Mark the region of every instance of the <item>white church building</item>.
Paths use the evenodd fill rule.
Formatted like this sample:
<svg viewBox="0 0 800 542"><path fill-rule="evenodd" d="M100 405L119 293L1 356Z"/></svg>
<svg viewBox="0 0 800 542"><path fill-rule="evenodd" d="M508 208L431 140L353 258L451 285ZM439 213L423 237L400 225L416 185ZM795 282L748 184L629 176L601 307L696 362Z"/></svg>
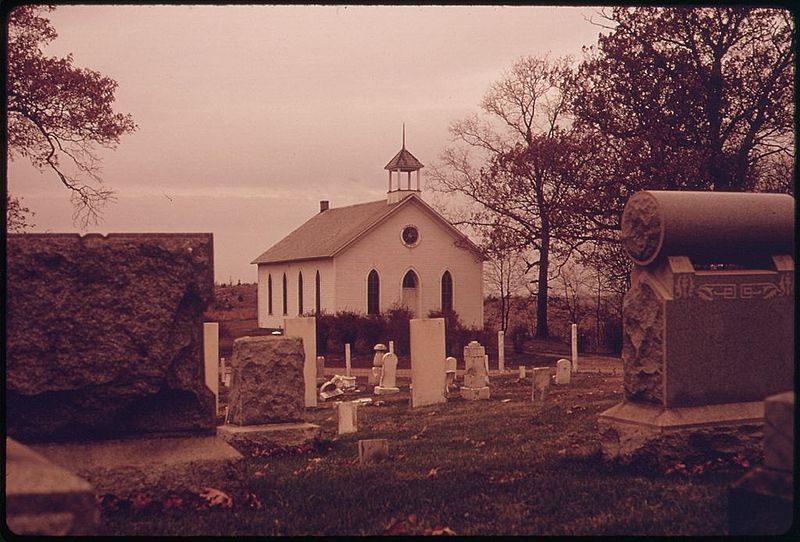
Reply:
<svg viewBox="0 0 800 542"><path fill-rule="evenodd" d="M420 169L424 166L404 146L385 167L389 174L389 187L386 199L331 209L327 201L321 201L318 213L251 262L258 265L258 326L266 328L283 328L283 318L325 312L350 311L365 314L380 314L395 306L405 306L417 317L427 317L430 310L455 310L466 326L483 328L483 287L482 272L484 257L479 248L420 197Z"/></svg>

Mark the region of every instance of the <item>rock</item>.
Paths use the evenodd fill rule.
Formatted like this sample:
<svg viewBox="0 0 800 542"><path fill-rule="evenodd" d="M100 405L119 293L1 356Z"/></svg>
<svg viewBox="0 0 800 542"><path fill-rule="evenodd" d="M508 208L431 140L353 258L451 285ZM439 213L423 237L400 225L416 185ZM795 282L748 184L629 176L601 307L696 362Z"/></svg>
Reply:
<svg viewBox="0 0 800 542"><path fill-rule="evenodd" d="M235 425L254 425L283 422L300 421L303 415L305 388L303 371L305 355L301 339L278 336L262 336L258 337L240 337L233 342L232 376L228 422Z"/></svg>
<svg viewBox="0 0 800 542"><path fill-rule="evenodd" d="M7 247L6 349L7 435L26 441L48 438L78 438L181 431L214 432L214 395L205 385L203 351L203 314L213 295L213 236L209 234L86 234L31 234L9 235Z"/></svg>
<svg viewBox="0 0 800 542"><path fill-rule="evenodd" d="M635 281L624 297L623 306L623 339L622 358L624 370L624 390L627 399L658 404L663 402L662 357L663 355L663 305L657 297L650 285L642 281Z"/></svg>

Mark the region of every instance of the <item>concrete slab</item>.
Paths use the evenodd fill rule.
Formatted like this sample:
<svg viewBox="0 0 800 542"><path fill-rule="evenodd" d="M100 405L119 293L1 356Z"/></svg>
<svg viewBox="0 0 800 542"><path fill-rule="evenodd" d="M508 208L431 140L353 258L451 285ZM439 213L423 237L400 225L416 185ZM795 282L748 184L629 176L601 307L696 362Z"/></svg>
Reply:
<svg viewBox="0 0 800 542"><path fill-rule="evenodd" d="M212 436L184 436L120 439L107 441L43 443L31 444L31 448L52 462L77 474L91 483L99 494L110 493L121 498L127 498L137 493L161 494L168 491L185 491L198 492L207 487L237 489L242 481L241 454L222 439Z"/></svg>
<svg viewBox="0 0 800 542"><path fill-rule="evenodd" d="M5 492L6 522L12 533L19 535L95 535L100 519L100 511L95 500L95 490L91 484L45 458L28 447L10 438L6 438L6 488Z"/></svg>

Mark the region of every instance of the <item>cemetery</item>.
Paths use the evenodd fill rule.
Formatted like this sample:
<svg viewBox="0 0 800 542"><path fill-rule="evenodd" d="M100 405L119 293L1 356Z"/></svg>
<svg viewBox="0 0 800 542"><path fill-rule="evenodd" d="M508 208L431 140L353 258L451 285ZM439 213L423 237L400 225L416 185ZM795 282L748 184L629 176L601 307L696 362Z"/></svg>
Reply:
<svg viewBox="0 0 800 542"><path fill-rule="evenodd" d="M551 362L506 361L502 331L495 350L473 338L457 354L446 355L446 318L411 318L409 324L408 366L400 368L393 339L374 345L368 366L353 367L351 345L344 344L344 366L327 365L317 346L316 317L286 318L282 329L234 339L229 359L220 358L219 323L203 321L212 295L213 237L209 234L22 235L10 237L7 367L7 521L13 532L35 534L254 535L455 534L773 534L786 530L792 521L793 431L793 199L787 196L693 194L716 200L718 213L685 214L695 201L680 193L642 192L632 197L623 217L624 246L637 266L625 304L622 359L572 352ZM743 225L735 237L712 238L732 211L770 209ZM764 313L764 326L736 327L740 311ZM678 227L696 218L710 239L698 242ZM746 262L731 243L748 246ZM77 283L78 271L92 279Z"/></svg>
<svg viewBox="0 0 800 542"><path fill-rule="evenodd" d="M67 536L227 537L302 536L671 536L800 539L796 490L796 16L783 6L229 5L44 5L2 5L6 31L6 213L3 539Z"/></svg>

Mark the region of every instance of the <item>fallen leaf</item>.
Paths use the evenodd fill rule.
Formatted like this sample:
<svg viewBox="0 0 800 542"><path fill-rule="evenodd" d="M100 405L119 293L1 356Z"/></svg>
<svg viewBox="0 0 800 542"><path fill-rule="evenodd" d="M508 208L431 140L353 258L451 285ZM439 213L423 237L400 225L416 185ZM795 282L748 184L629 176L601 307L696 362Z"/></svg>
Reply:
<svg viewBox="0 0 800 542"><path fill-rule="evenodd" d="M171 494L162 501L162 505L165 510L174 509L180 508L184 506L185 502L181 496L173 494Z"/></svg>
<svg viewBox="0 0 800 542"><path fill-rule="evenodd" d="M244 501L247 506L251 508L260 509L264 506L263 505L259 498L255 494L251 492L247 492L245 495Z"/></svg>
<svg viewBox="0 0 800 542"><path fill-rule="evenodd" d="M506 403L511 401L511 400L509 397L508 399L504 399L499 402L503 403Z"/></svg>
<svg viewBox="0 0 800 542"><path fill-rule="evenodd" d="M132 510L140 510L144 508L153 502L153 498L147 494L138 493L131 498L130 503Z"/></svg>
<svg viewBox="0 0 800 542"><path fill-rule="evenodd" d="M438 468L432 468L429 472L427 476L429 478L434 478L438 476Z"/></svg>
<svg viewBox="0 0 800 542"><path fill-rule="evenodd" d="M457 534L453 530L448 527L444 527L442 528L438 528L434 529L429 533L432 535L455 535Z"/></svg>
<svg viewBox="0 0 800 542"><path fill-rule="evenodd" d="M233 504L231 497L225 493L217 489L211 488L204 488L200 495L203 498L207 501L208 506L212 507L231 508Z"/></svg>
<svg viewBox="0 0 800 542"><path fill-rule="evenodd" d="M409 523L413 524L417 522L417 518L416 514L410 514L407 519Z"/></svg>

